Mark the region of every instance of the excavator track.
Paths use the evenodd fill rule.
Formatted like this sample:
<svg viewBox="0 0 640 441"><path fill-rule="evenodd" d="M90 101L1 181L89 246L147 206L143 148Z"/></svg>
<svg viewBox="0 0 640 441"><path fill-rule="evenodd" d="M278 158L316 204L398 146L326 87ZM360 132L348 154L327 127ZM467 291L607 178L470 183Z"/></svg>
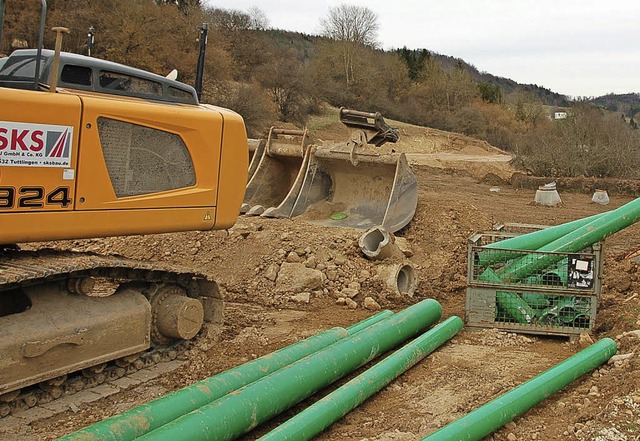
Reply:
<svg viewBox="0 0 640 441"><path fill-rule="evenodd" d="M0 364L0 418L127 375L161 362L173 360L192 345L196 338L222 323L222 297L217 284L200 273L159 263L143 262L122 257L50 250L31 251L5 250L0 253L0 330L10 342L0 346L4 364ZM140 335L127 347L109 347L109 354L87 353L87 359L68 357L70 351L82 351L85 346L92 348L102 341L111 339L118 345L122 339L118 331L99 327L94 338L86 321L71 325L72 332L53 326L43 334L37 330L16 343L12 337L31 332L31 325L42 322L41 317L56 317L56 304L68 301L87 302L88 307L110 303L111 310L96 309L97 319L91 317L90 322L99 322L103 317L108 326L124 327L123 335ZM53 301L54 308L47 306L43 316L29 317L43 300L46 306ZM56 365L59 358L73 359L66 365ZM71 320L80 313L69 307ZM113 319L109 315L110 310L116 311Z"/></svg>
<svg viewBox="0 0 640 441"><path fill-rule="evenodd" d="M154 349L135 356L126 357L110 362L106 365L99 365L92 368L87 368L69 375L46 381L0 396L0 420L5 417L22 412L36 406L46 404L81 391L95 387L101 384L121 378L160 363L174 360L187 350L193 344L194 340L181 342L166 348Z"/></svg>

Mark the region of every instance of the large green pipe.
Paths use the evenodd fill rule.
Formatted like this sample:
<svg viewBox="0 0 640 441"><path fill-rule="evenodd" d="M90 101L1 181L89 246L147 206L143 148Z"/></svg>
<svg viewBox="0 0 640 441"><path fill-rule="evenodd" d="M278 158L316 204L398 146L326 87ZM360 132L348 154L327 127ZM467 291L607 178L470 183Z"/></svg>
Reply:
<svg viewBox="0 0 640 441"><path fill-rule="evenodd" d="M526 324L532 323L535 317L535 311L531 306L516 293L501 291L496 291L496 304L504 310L507 316L513 318L517 323ZM480 275L479 280L497 284L504 284L503 280L490 268L486 268L486 270Z"/></svg>
<svg viewBox="0 0 640 441"><path fill-rule="evenodd" d="M334 328L209 378L150 402L61 438L63 440L92 440L130 441L204 405L307 356L392 315L392 311L386 310L350 327L346 330L342 328Z"/></svg>
<svg viewBox="0 0 640 441"><path fill-rule="evenodd" d="M604 239L608 236L625 228L640 220L640 197L614 210L608 212L587 224L541 247L537 251L552 254L529 254L517 260L496 272L500 279L507 283L516 282L552 265L565 258L567 253L573 253L578 252Z"/></svg>
<svg viewBox="0 0 640 441"><path fill-rule="evenodd" d="M389 310L383 310L378 313L351 326L347 328L349 335L352 335L359 331L383 320L393 315L393 312Z"/></svg>
<svg viewBox="0 0 640 441"><path fill-rule="evenodd" d="M479 251L477 255L477 264L482 267L509 260L519 257L522 253L517 253L518 250L527 250L531 251L536 250L545 245L562 237L578 228L582 227L606 214L606 212L594 215L529 233L485 245L483 248L487 249L499 249L494 251Z"/></svg>
<svg viewBox="0 0 640 441"><path fill-rule="evenodd" d="M259 439L259 441L302 441L311 439L370 397L454 336L463 326L462 320L454 315L429 331L420 336L374 366L304 410Z"/></svg>
<svg viewBox="0 0 640 441"><path fill-rule="evenodd" d="M606 213L587 224L537 249L545 254L531 253L515 260L504 267L494 272L491 268L487 268L478 279L492 283L505 284L516 283L566 258L566 253L578 252L602 240L608 236L631 225L640 219L640 197L616 209ZM496 295L496 301L500 307L507 311L510 317L520 323L531 323L535 315L535 311L517 294L503 292Z"/></svg>
<svg viewBox="0 0 640 441"><path fill-rule="evenodd" d="M616 343L611 338L605 338L523 384L502 395L423 439L425 441L480 440L492 433L510 421L523 414L531 408L586 373L594 369L604 363L616 353L617 349Z"/></svg>
<svg viewBox="0 0 640 441"><path fill-rule="evenodd" d="M439 319L442 311L440 304L434 300L426 299L380 322L307 357L196 410L143 436L140 440L166 441L189 440L232 440L247 432L380 355L422 331Z"/></svg>

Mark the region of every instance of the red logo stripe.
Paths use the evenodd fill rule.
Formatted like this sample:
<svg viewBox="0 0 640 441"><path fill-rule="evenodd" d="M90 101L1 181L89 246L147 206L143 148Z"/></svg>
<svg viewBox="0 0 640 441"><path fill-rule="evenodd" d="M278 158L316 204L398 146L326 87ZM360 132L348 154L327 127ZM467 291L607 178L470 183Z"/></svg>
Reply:
<svg viewBox="0 0 640 441"><path fill-rule="evenodd" d="M65 143L67 138L68 130L68 128L59 138L51 152L50 157L62 157L63 152Z"/></svg>

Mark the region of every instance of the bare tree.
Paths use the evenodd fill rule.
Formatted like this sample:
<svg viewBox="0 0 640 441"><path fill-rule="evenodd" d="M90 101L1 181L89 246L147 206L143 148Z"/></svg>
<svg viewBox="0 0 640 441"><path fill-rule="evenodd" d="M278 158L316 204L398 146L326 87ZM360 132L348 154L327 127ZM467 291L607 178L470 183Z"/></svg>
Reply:
<svg viewBox="0 0 640 441"><path fill-rule="evenodd" d="M346 87L348 88L356 82L356 73L357 73L355 56L359 49L363 46L375 47L378 27L378 18L376 13L365 7L341 4L341 5L330 9L327 17L321 20L322 33L324 36L337 41L340 46Z"/></svg>
<svg viewBox="0 0 640 441"><path fill-rule="evenodd" d="M368 8L358 6L342 4L336 7L330 8L326 18L321 19L322 32L324 36L338 41L370 46L376 46L377 42L377 32L379 27L377 14Z"/></svg>
<svg viewBox="0 0 640 441"><path fill-rule="evenodd" d="M250 28L256 30L266 30L269 26L269 20L267 16L264 11L259 8L254 6L250 8L247 12L250 18Z"/></svg>

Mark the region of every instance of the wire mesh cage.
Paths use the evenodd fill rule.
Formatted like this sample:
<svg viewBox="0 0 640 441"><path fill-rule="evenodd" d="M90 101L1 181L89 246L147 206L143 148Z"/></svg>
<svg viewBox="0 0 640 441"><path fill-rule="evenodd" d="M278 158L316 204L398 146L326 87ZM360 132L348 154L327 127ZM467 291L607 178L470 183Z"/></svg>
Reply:
<svg viewBox="0 0 640 441"><path fill-rule="evenodd" d="M513 331L547 334L571 335L594 329L596 312L601 290L602 243L597 243L577 253L548 252L500 248L500 241L514 237L520 234L502 230L472 235L469 241L468 254L468 282L466 304L467 326L490 327ZM530 226L535 230L538 226Z"/></svg>

